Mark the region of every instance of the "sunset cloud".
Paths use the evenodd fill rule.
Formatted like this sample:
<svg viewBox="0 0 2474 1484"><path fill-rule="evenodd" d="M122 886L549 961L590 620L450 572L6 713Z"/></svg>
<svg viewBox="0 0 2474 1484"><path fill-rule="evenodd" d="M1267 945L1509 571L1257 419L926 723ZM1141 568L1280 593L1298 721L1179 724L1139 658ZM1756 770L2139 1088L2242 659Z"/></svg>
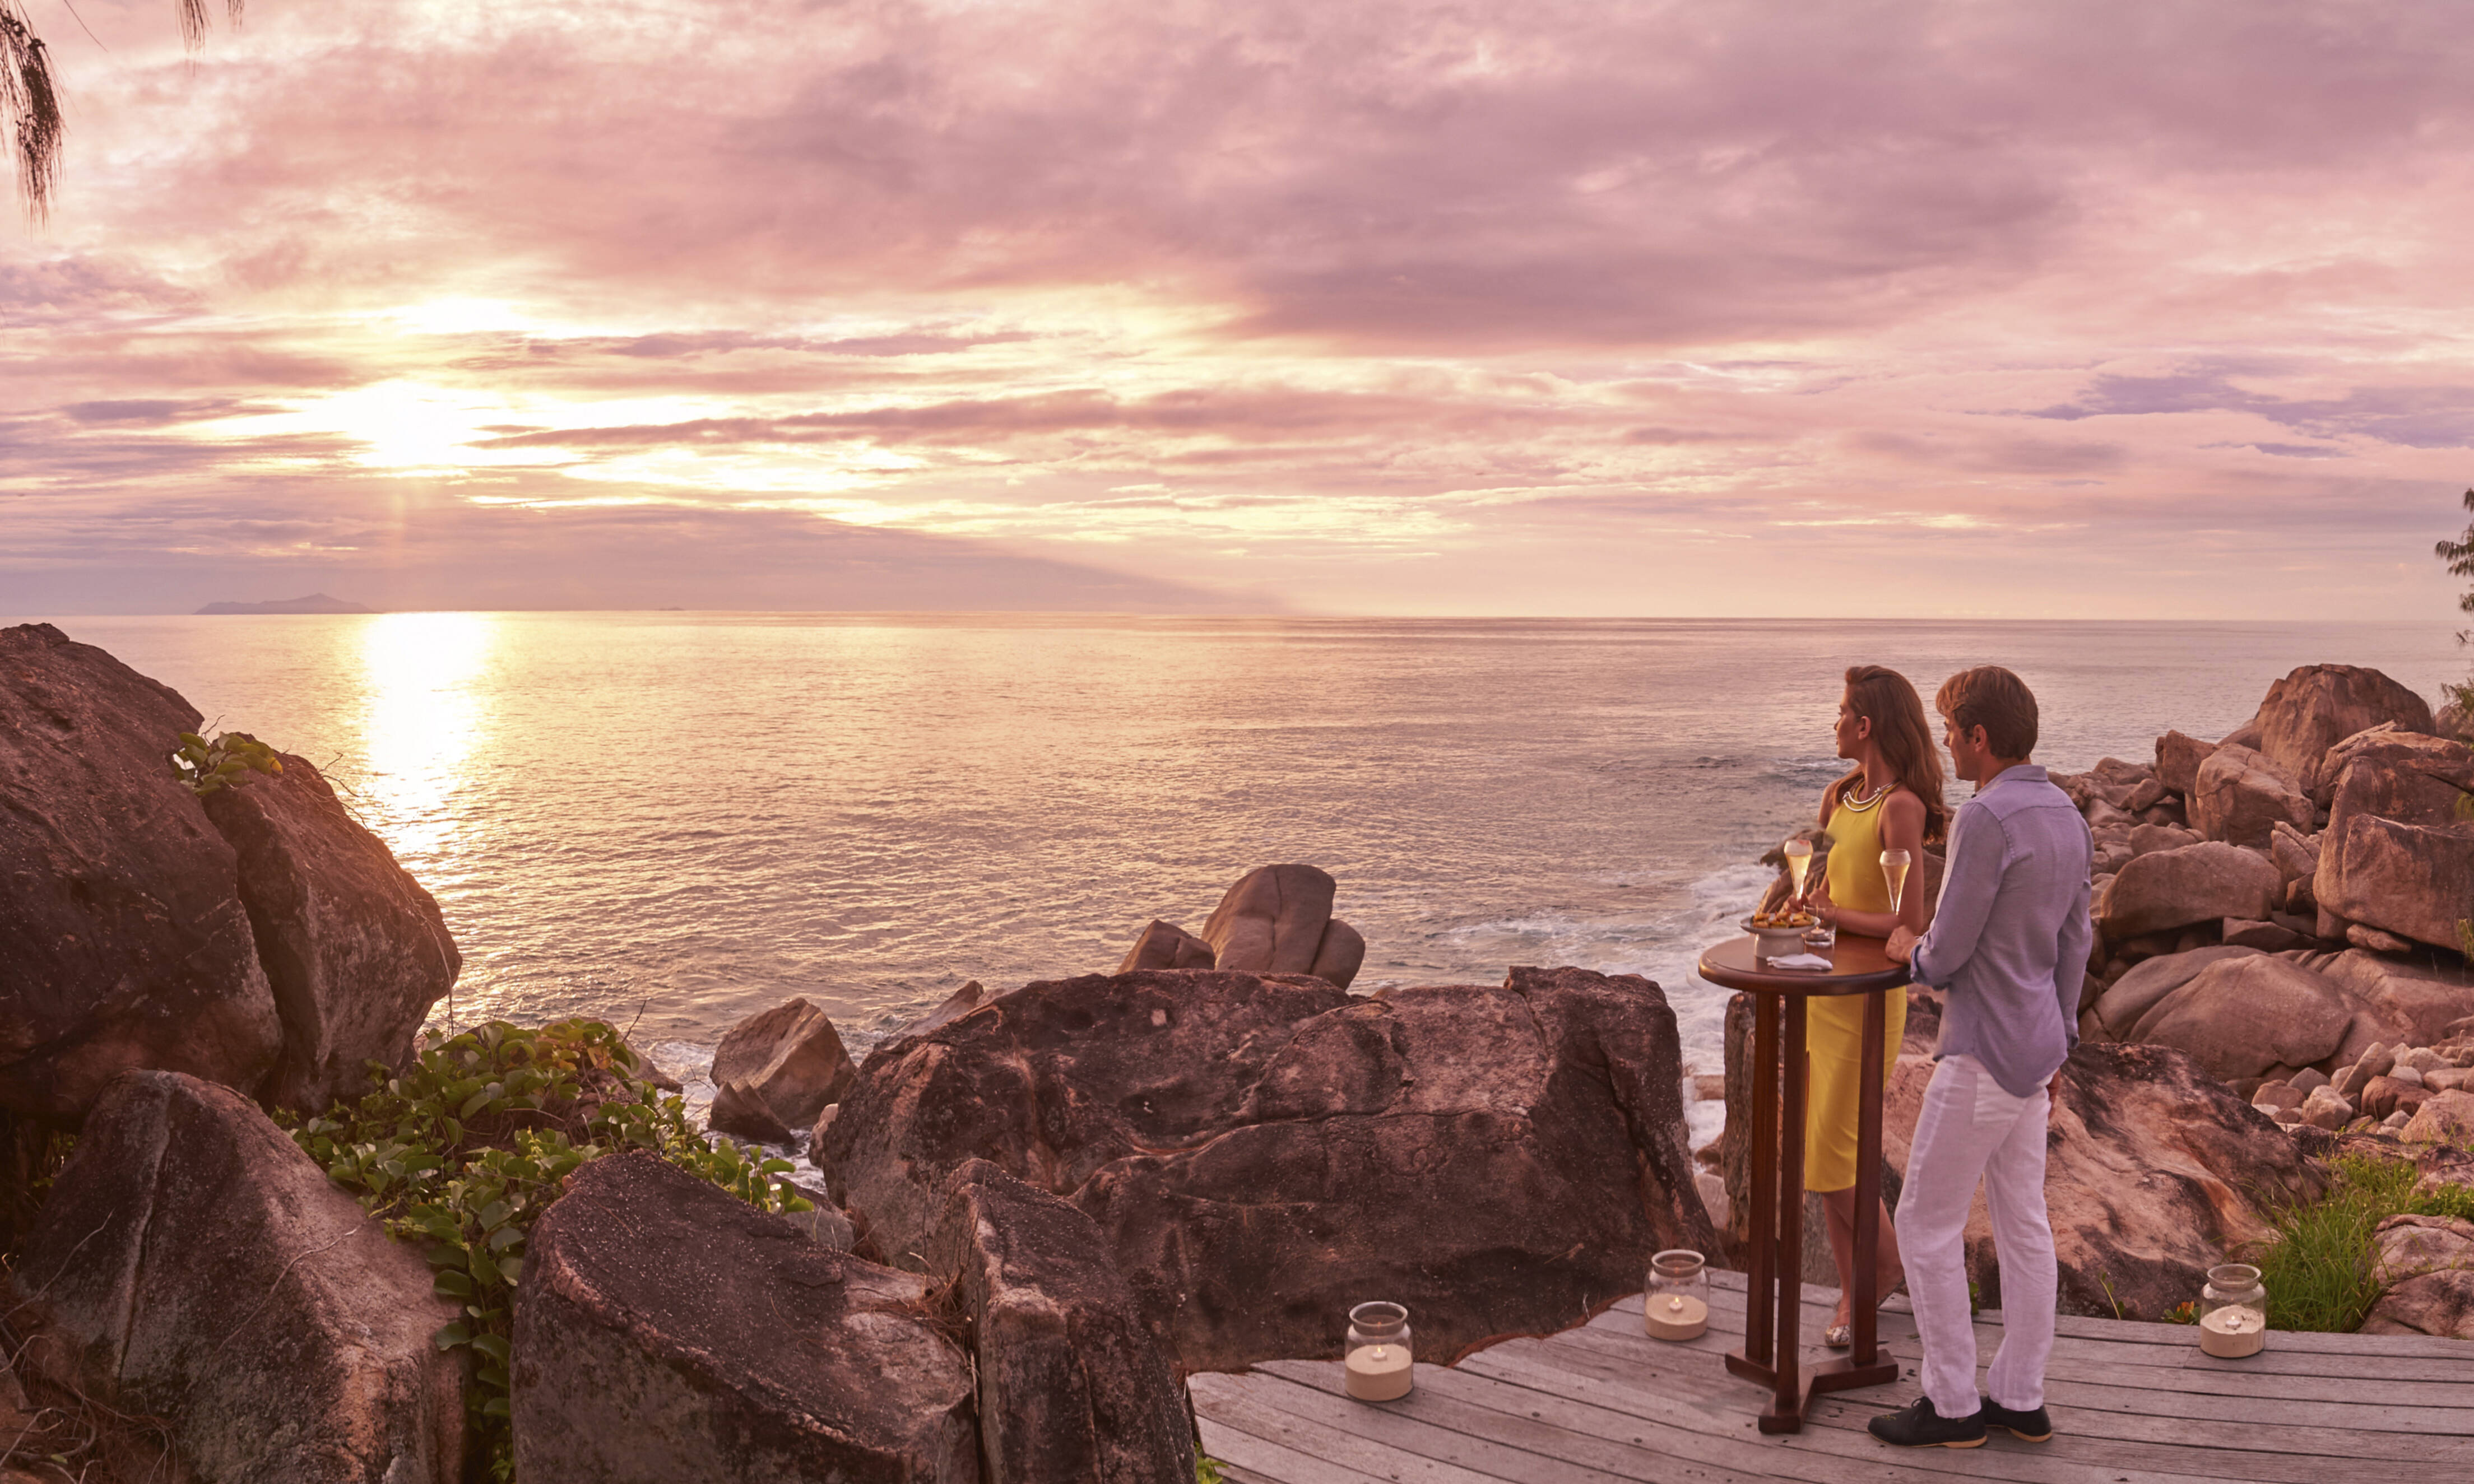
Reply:
<svg viewBox="0 0 2474 1484"><path fill-rule="evenodd" d="M862 607L1101 605L1417 611L2446 616L2446 576L2423 556L2474 475L2474 151L2473 38L2454 5L1539 3L1492 11L1445 4L603 3L269 0L186 54L164 0L90 0L46 20L70 110L70 158L54 216L0 249L0 610L158 608L321 587L372 602Z"/></svg>

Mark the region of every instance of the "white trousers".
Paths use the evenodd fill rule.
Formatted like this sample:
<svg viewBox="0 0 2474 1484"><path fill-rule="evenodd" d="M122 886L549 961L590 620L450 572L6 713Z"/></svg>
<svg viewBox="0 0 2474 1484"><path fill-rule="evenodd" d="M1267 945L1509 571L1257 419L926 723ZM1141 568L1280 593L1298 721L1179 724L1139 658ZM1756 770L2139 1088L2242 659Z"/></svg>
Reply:
<svg viewBox="0 0 2474 1484"><path fill-rule="evenodd" d="M2044 1197L2049 1096L2041 1086L2025 1098L2011 1095L1972 1057L1957 1054L1940 1061L1925 1093L1896 1216L1900 1249L1923 1351L1922 1387L1940 1417L1967 1417L1978 1410L1976 1340L1970 1306L1964 1245L1973 1196L1982 1181L1998 1254L2003 1337L1987 1375L1984 1395L2003 1407L2027 1410L2043 1405L2046 1367L2052 1348L2058 1267Z"/></svg>

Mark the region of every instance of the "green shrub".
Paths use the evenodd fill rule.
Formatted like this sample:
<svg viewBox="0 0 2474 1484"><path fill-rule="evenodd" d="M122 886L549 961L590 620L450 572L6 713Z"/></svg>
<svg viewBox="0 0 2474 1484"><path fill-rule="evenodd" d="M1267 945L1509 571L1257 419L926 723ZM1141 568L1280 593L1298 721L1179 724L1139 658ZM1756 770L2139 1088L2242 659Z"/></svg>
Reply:
<svg viewBox="0 0 2474 1484"><path fill-rule="evenodd" d="M175 777L202 799L225 788L236 788L247 782L250 773L281 774L281 760L274 749L245 732L232 731L220 734L210 742L199 733L180 732L181 746L170 759Z"/></svg>
<svg viewBox="0 0 2474 1484"><path fill-rule="evenodd" d="M2396 1214L2443 1215L2474 1220L2474 1192L2456 1186L2417 1195L2418 1171L2411 1162L2342 1154L2331 1161L2335 1177L2321 1200L2273 1211L2276 1233L2261 1252L2258 1261L2268 1292L2270 1328L2293 1330L2350 1332L2357 1330L2382 1290L2376 1276L2375 1230L2384 1219Z"/></svg>
<svg viewBox="0 0 2474 1484"><path fill-rule="evenodd" d="M678 1095L666 1095L641 1078L636 1055L607 1023L578 1018L530 1030L497 1021L445 1040L430 1032L415 1065L399 1076L373 1063L374 1089L359 1101L306 1119L280 1114L295 1139L399 1239L421 1244L433 1270L436 1293L460 1304L464 1314L434 1336L439 1349L472 1351L476 1383L467 1391L469 1411L497 1480L512 1479L509 1367L514 1296L531 1226L578 1166L606 1153L649 1149L760 1209L788 1212L813 1207L779 1177L792 1167L786 1160L758 1158L728 1140L710 1141L695 1128Z"/></svg>

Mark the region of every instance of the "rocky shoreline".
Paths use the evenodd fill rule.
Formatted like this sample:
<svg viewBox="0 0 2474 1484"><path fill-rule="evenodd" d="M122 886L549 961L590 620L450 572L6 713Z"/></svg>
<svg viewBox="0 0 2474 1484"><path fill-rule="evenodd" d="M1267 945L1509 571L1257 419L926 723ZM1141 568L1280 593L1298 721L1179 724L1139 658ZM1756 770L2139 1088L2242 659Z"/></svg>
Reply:
<svg viewBox="0 0 2474 1484"><path fill-rule="evenodd" d="M803 1131L823 1188L738 1187L659 1142L595 1144L552 1165L540 1209L488 1208L480 1263L513 1288L512 1327L483 1335L465 1268L379 1217L387 1179L427 1180L416 1143L356 1146L351 1190L311 1157L301 1114L355 1109L369 1070L412 1080L415 1034L459 963L433 904L301 758L202 797L163 763L199 712L100 651L29 625L0 633L0 1083L12 1366L0 1387L0 1445L36 1456L80 1428L85 1477L458 1482L468 1478L1190 1481L1197 1465L1181 1376L1338 1352L1346 1308L1372 1297L1408 1304L1425 1360L1576 1324L1638 1287L1649 1252L1675 1245L1726 1255L1743 1174L1732 1140L1688 1154L1676 1020L1657 984L1581 969L1512 969L1502 982L1347 992L1366 948L1313 866L1268 866L1240 879L1198 933L1153 921L1113 971L962 993L854 1062L829 1017L794 999L735 1026L714 1056L714 1130L782 1145ZM2098 940L2056 1115L2050 1189L2070 1309L2153 1318L2195 1295L2204 1266L2267 1234L2268 1207L2316 1195L2341 1146L2417 1160L2431 1181L2472 1182L2474 1000L2456 916L2474 897L2474 749L2376 672L2315 665L2279 682L2251 726L2215 745L2169 732L2150 765L2108 760L2063 782L2098 842ZM527 1128L600 1129L663 1096L602 1027L618 1060L584 1085L490 1071L443 1087L455 1110L509 1109L493 1159L546 1159ZM2381 1233L2391 1287L2374 1325L2474 1337L2474 1225L2416 1216ZM1938 1002L1917 991L1884 1123L1893 1189L1928 1067ZM1731 1013L1725 1098L1741 1102L1749 1055ZM1990 1233L1976 1231L1970 1258L1991 1284Z"/></svg>

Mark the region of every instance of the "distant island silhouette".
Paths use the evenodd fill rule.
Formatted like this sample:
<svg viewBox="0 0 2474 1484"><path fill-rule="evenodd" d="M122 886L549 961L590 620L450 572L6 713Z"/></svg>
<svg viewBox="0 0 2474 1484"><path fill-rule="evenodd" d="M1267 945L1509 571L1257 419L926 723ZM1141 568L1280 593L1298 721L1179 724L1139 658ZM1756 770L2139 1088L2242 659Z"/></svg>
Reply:
<svg viewBox="0 0 2474 1484"><path fill-rule="evenodd" d="M315 593L301 598L256 602L214 602L201 608L197 612L203 615L266 614L369 614L378 611L365 606L338 599L323 593Z"/></svg>

